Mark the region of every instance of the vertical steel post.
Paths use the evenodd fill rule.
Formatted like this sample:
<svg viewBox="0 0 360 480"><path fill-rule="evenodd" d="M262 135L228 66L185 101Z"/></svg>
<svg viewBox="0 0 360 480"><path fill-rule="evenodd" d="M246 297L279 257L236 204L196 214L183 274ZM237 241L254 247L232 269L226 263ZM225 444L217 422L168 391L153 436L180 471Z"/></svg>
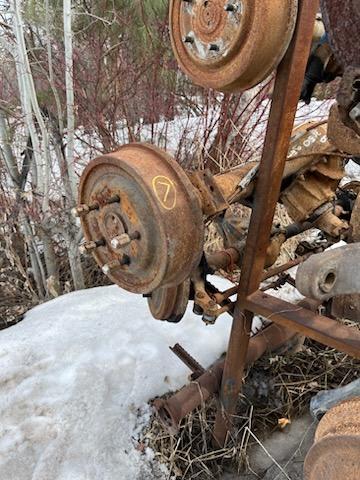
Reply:
<svg viewBox="0 0 360 480"><path fill-rule="evenodd" d="M299 0L299 10L295 32L287 53L278 68L273 94L273 98L255 193L254 207L251 218L243 262L236 306L222 380L220 399L220 404L215 424L214 434L215 442L222 446L225 442L227 433L231 425L231 417L234 413L242 382L250 335L253 313L243 309L242 305L247 296L256 291L260 284L276 206L280 192L282 178L297 107L311 45L315 17L319 4L318 0Z"/></svg>

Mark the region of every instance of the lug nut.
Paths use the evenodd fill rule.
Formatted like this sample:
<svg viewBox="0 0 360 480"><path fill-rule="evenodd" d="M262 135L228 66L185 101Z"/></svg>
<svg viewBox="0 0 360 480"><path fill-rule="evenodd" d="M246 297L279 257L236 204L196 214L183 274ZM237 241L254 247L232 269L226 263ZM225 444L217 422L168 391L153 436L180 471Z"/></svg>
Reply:
<svg viewBox="0 0 360 480"><path fill-rule="evenodd" d="M86 215L91 211L98 210L99 208L99 204L95 204L88 206L90 205L85 204L81 204L76 207L73 208L71 212L74 217L81 217Z"/></svg>
<svg viewBox="0 0 360 480"><path fill-rule="evenodd" d="M209 50L212 51L219 51L219 46L216 44L210 44L209 46Z"/></svg>
<svg viewBox="0 0 360 480"><path fill-rule="evenodd" d="M132 240L136 240L140 238L140 232L136 231L130 234L125 233L117 236L112 239L111 242L111 246L115 249L123 247L125 247L130 244Z"/></svg>
<svg viewBox="0 0 360 480"><path fill-rule="evenodd" d="M109 263L103 265L102 270L105 275L107 275L111 273L112 271L120 266L130 265L130 257L124 254L120 260L116 260Z"/></svg>
<svg viewBox="0 0 360 480"><path fill-rule="evenodd" d="M101 239L101 240L86 242L85 242L79 246L79 250L81 254L85 254L90 252L96 249L101 246L104 246L106 243L104 239Z"/></svg>

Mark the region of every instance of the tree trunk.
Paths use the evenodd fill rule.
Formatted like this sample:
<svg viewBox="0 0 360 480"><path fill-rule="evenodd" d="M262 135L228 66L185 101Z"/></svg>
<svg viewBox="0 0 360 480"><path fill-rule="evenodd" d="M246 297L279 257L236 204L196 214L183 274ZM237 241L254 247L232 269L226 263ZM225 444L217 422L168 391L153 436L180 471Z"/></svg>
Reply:
<svg viewBox="0 0 360 480"><path fill-rule="evenodd" d="M69 238L67 243L68 245L68 255L69 261L72 277L74 288L76 290L80 290L85 288L85 283L79 250L79 246L78 241L74 238Z"/></svg>
<svg viewBox="0 0 360 480"><path fill-rule="evenodd" d="M43 230L41 234L41 239L43 244L44 252L44 256L47 273L47 280L46 278L47 288L49 293L51 297L56 297L62 294L61 286L60 283L59 270L57 261L53 245L52 240L48 233Z"/></svg>

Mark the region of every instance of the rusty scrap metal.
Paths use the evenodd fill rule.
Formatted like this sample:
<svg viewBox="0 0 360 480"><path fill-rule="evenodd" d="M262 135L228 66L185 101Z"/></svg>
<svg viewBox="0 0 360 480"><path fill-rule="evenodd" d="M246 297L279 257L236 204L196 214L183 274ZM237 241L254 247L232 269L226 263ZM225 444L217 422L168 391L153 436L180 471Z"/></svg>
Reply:
<svg viewBox="0 0 360 480"><path fill-rule="evenodd" d="M297 222L303 222L307 220L315 221L314 215L319 216L318 222L315 226L334 237L339 237L343 231L348 230L348 224L338 218L331 212L323 211L324 215L320 216L320 209L335 198L337 188L344 175L344 162L342 156L339 152L334 152L334 148L327 139L327 123L306 122L293 130L290 149L284 171L284 178L295 176L294 180L282 192L280 198L291 218Z"/></svg>
<svg viewBox="0 0 360 480"><path fill-rule="evenodd" d="M208 169L200 171L188 172L187 175L199 194L201 199L203 213L207 216L213 216L220 212L226 210L229 206L224 195L224 192L220 189L215 177L211 173Z"/></svg>
<svg viewBox="0 0 360 480"><path fill-rule="evenodd" d="M345 318L360 324L360 294L358 291L357 293L345 295L340 295L333 298L331 302L331 315L335 318ZM357 191L357 196L352 210L350 222L351 229L350 240L353 242L360 242L360 197L357 182L351 182L343 188L355 190Z"/></svg>
<svg viewBox="0 0 360 480"><path fill-rule="evenodd" d="M296 287L305 296L323 301L339 295L351 294L360 292L360 278L358 268L360 261L360 244L356 243L329 250L325 252L314 255L299 266L296 277Z"/></svg>
<svg viewBox="0 0 360 480"><path fill-rule="evenodd" d="M360 61L359 48L357 40L359 35L360 13L360 7L359 0L350 0L346 1L332 0L321 0L321 9L326 31L327 31L332 49L338 60L344 67L353 66L360 66Z"/></svg>
<svg viewBox="0 0 360 480"><path fill-rule="evenodd" d="M340 118L344 124L356 132L359 137L360 134L360 117L359 113L360 107L360 67L357 68L353 67L349 67L345 70L337 95L337 100Z"/></svg>
<svg viewBox="0 0 360 480"><path fill-rule="evenodd" d="M263 273L262 280L263 281L285 272L286 271L294 267L299 265L305 261L309 256L310 255L305 255L300 257L299 257L284 264L277 267L274 267L270 269Z"/></svg>
<svg viewBox="0 0 360 480"><path fill-rule="evenodd" d="M162 150L146 144L131 144L91 162L82 175L79 194L79 204L74 212L80 219L85 238L83 251L90 251L111 280L124 289L147 296L152 316L160 320L180 321L190 298L194 300L194 311L208 323L214 323L219 315L227 311L234 317L227 357L165 403L159 400L158 407L164 423L174 430L183 416L220 389L219 404L214 434L217 444L224 445L243 379L244 368L266 350L298 332L360 358L360 333L326 317L314 314L310 303L293 305L259 291L260 281L301 263L300 259L264 273L264 268L274 263L285 240L315 225L332 237L360 238L358 231L360 200L355 203L350 229L347 222L349 215L336 201L336 190L344 174L343 159L349 154L360 154L357 127L360 110L360 82L354 71L346 70L337 105L332 108L329 122L307 123L292 129L313 33L313 21L318 8L317 0L242 0L224 4L223 0L172 0L170 6L171 35L175 54L183 70L197 83L224 91L233 91L257 84L283 59L278 68L261 163L252 162L215 177L209 172L186 172ZM356 265L353 254L342 266L332 263L306 277L319 288L315 293L309 286L298 287L322 300L333 295L360 288L360 281L353 281L351 267L345 272L346 262ZM231 269L236 265L241 267L240 285L221 293L210 285L206 278L211 270ZM204 227L214 219L224 242L224 251L204 255ZM250 224L243 225L228 216L230 205L237 201L252 208ZM249 340L254 312L275 322L264 331L266 335ZM295 223L286 228L273 226L276 205L280 198ZM177 345L174 352L199 374L199 364ZM342 2L335 1L336 8L324 1L329 25L336 21L333 16ZM345 47L336 31L331 39L339 52ZM315 266L324 258L336 258L337 253L313 261ZM228 299L238 292L236 305ZM300 266L299 279L308 267Z"/></svg>
<svg viewBox="0 0 360 480"><path fill-rule="evenodd" d="M285 206L289 214L294 221L299 222L305 221L313 212L325 203L333 200L340 181L344 175L343 158L333 155L322 159L310 169L303 173L299 173L299 175L286 190L282 192L280 199Z"/></svg>
<svg viewBox="0 0 360 480"><path fill-rule="evenodd" d="M355 130L344 124L341 118L338 105L334 104L331 108L329 116L328 125L328 135L330 140L334 145L337 148L341 151L346 152L352 155L360 156L360 137Z"/></svg>
<svg viewBox="0 0 360 480"><path fill-rule="evenodd" d="M229 203L234 203L248 197L253 193L254 187L254 182L259 166L258 162L248 162L233 169L228 172L216 175L214 179L218 186Z"/></svg>
<svg viewBox="0 0 360 480"><path fill-rule="evenodd" d="M233 270L239 263L241 258L240 254L238 250L234 248L230 248L224 250L210 253L205 255L208 266L215 271L222 269L225 270Z"/></svg>
<svg viewBox="0 0 360 480"><path fill-rule="evenodd" d="M301 0L299 4L299 13L294 36L287 53L278 70L274 88L273 99L256 189L254 207L251 219L240 280L238 301L234 314L234 320L225 363L220 400L220 407L217 416L214 435L218 444L223 445L226 439L227 430L230 426L230 417L234 412L243 377L253 314L248 311L244 311L242 307L247 296L257 290L260 284L276 206L279 195L296 110L311 44L314 20L318 7L318 2L311 0Z"/></svg>
<svg viewBox="0 0 360 480"><path fill-rule="evenodd" d="M80 217L86 241L92 241L103 237L107 243L92 252L99 266L114 265L108 272L109 277L122 288L137 293L148 293L160 287L174 287L186 280L192 271L199 263L202 253L204 224L198 195L186 175L178 164L160 149L144 144L132 144L121 148L116 152L95 159L86 168L81 178L79 193L79 204L84 205L99 205L98 209L88 212ZM132 232L139 232L139 238L120 248L114 248L113 239ZM126 264L114 264L125 254L130 261ZM118 202L112 203L111 199L118 197Z"/></svg>
<svg viewBox="0 0 360 480"><path fill-rule="evenodd" d="M353 242L360 242L360 194L359 196L360 190L360 184L359 186L359 190L352 210L350 222L351 230L351 238ZM355 184L351 187L356 188Z"/></svg>
<svg viewBox="0 0 360 480"><path fill-rule="evenodd" d="M207 370L194 382L192 382L167 400L160 399L156 399L154 403L158 415L165 428L172 434L176 434L180 423L183 418L213 395L219 391L224 365L224 360L220 360ZM271 324L251 338L246 361L247 365L251 365L267 351L275 351L291 340L296 335L293 331Z"/></svg>
<svg viewBox="0 0 360 480"><path fill-rule="evenodd" d="M185 313L188 304L190 293L190 279L187 279L179 285L175 287L169 287L159 288L153 291L148 298L148 304L151 314L155 319L168 321L174 323L178 323L182 318Z"/></svg>
<svg viewBox="0 0 360 480"><path fill-rule="evenodd" d="M181 345L177 343L173 346L175 347L170 347L170 349L197 377L205 373L205 368L200 365Z"/></svg>
<svg viewBox="0 0 360 480"><path fill-rule="evenodd" d="M349 480L358 480L360 477L360 397L358 397L339 404L330 410L322 419L319 424L315 434L315 442L306 457L304 465L304 476L305 480L317 480L321 479L332 480L338 480L342 478Z"/></svg>
<svg viewBox="0 0 360 480"><path fill-rule="evenodd" d="M154 400L154 406L157 412L159 418L164 427L168 430L170 434L175 435L178 431L179 425L182 419L200 405L212 396L219 388L223 371L221 363L216 363L212 368L208 370L195 381L185 387L168 400L158 399Z"/></svg>
<svg viewBox="0 0 360 480"><path fill-rule="evenodd" d="M95 250L96 249L101 246L104 246L106 242L105 242L104 238L99 240L87 242L83 242L79 247L79 249L80 253L85 254Z"/></svg>
<svg viewBox="0 0 360 480"><path fill-rule="evenodd" d="M272 296L260 291L256 291L247 297L243 303L244 307L248 310L271 320L277 324L294 330L325 345L333 347L354 357L360 359L360 331L355 327L349 327L339 323L339 322L321 315L316 315L307 309Z"/></svg>
<svg viewBox="0 0 360 480"><path fill-rule="evenodd" d="M277 267L274 267L264 272L261 282L285 272L293 267L297 266L303 262L308 258L309 258L310 254L308 254L297 258ZM238 286L234 286L225 291L220 293L220 292L213 295L215 299L219 304L225 300L236 294L238 291Z"/></svg>
<svg viewBox="0 0 360 480"><path fill-rule="evenodd" d="M355 293L357 294L342 295L334 297L331 302L331 316L335 318L343 319L343 318L360 324L360 293Z"/></svg>
<svg viewBox="0 0 360 480"><path fill-rule="evenodd" d="M247 89L261 82L275 69L285 54L294 30L297 12L298 0L235 0L231 3L234 8L230 10L224 8L224 0L195 1L171 0L170 5L170 31L173 50L180 67L196 84L222 91L235 91Z"/></svg>

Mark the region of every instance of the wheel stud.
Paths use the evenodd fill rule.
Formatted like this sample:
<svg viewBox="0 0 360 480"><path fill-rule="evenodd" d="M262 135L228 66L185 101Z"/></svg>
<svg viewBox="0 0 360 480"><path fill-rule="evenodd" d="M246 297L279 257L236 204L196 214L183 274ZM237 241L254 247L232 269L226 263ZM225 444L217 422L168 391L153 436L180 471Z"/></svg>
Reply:
<svg viewBox="0 0 360 480"><path fill-rule="evenodd" d="M79 250L81 254L85 254L95 250L96 249L101 246L104 246L106 243L104 239L101 239L101 240L86 242L85 242L79 246Z"/></svg>
<svg viewBox="0 0 360 480"><path fill-rule="evenodd" d="M121 235L119 235L115 237L111 240L111 246L115 249L128 246L131 242L131 241L140 239L140 232L136 231L130 234L125 233Z"/></svg>
<svg viewBox="0 0 360 480"><path fill-rule="evenodd" d="M95 203L97 204L90 205L90 206L86 204L81 204L73 208L71 212L74 217L82 217L86 215L90 212L99 209L99 204Z"/></svg>
<svg viewBox="0 0 360 480"><path fill-rule="evenodd" d="M130 265L130 257L126 255L123 255L121 259L113 261L103 265L102 270L105 275L111 274L111 272L120 266Z"/></svg>

